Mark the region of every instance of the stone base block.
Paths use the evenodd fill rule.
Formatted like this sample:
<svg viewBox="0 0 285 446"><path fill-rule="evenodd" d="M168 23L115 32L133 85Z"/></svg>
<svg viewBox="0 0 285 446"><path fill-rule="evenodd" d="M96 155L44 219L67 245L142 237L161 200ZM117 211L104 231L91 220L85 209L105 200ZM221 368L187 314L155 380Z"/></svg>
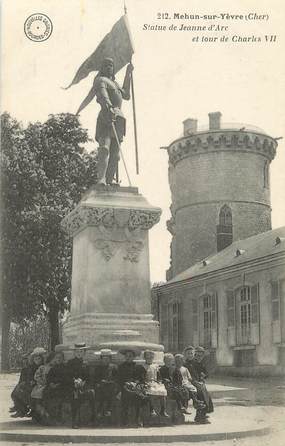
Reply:
<svg viewBox="0 0 285 446"><path fill-rule="evenodd" d="M159 326L158 322L153 320L152 314L130 314L90 313L77 316L71 316L64 325L63 330L63 345L61 349L67 353L67 359L70 355L69 350L73 347L74 343L81 342L85 342L89 347L87 351L87 357L88 361L97 360L100 348L111 348L115 355L119 350L130 348L137 350L137 357L140 358L143 351L149 349L155 351L155 362L163 362L163 353L164 349L162 345L158 344L159 334ZM120 361L120 356L114 359Z"/></svg>

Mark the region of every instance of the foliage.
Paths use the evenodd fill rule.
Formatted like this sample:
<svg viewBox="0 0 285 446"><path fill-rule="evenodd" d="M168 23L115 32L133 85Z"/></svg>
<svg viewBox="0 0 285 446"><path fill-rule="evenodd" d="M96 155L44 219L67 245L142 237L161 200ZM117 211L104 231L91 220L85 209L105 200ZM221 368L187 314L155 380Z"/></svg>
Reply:
<svg viewBox="0 0 285 446"><path fill-rule="evenodd" d="M22 355L26 353L30 353L34 348L40 346L44 348L48 351L49 347L49 326L46 317L39 316L29 321L24 321L19 324L12 324L9 335L9 349L10 369L16 369L21 367Z"/></svg>
<svg viewBox="0 0 285 446"><path fill-rule="evenodd" d="M2 267L3 281L3 292L5 309L9 311L12 321L20 322L25 318L30 318L39 313L47 314L56 329L58 312L62 312L69 306L70 298L71 263L71 242L61 228L61 219L73 209L86 189L96 182L96 154L87 152L83 146L88 140L87 130L82 128L77 117L71 114L50 115L45 123L38 122L31 124L25 129L5 112L1 117L2 141L2 246L3 263Z"/></svg>

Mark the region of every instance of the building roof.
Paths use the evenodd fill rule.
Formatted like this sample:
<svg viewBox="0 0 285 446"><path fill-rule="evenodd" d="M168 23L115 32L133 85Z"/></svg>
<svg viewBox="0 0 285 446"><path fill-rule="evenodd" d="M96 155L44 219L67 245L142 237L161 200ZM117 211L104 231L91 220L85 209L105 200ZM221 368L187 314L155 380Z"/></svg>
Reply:
<svg viewBox="0 0 285 446"><path fill-rule="evenodd" d="M222 269L239 265L276 254L285 253L285 226L276 229L261 233L243 240L236 241L226 248L216 254L210 256L205 259L198 262L189 268L177 275L166 283L165 285L191 279L208 273L218 271Z"/></svg>
<svg viewBox="0 0 285 446"><path fill-rule="evenodd" d="M256 126L251 125L244 123L235 122L233 123L221 123L219 128L217 129L209 129L209 125L200 125L195 132L194 130L193 133L194 135L198 135L201 133L209 133L233 131L237 131L237 130L245 133L247 132L269 136L267 132L261 128ZM178 138L176 136L175 140L183 138L186 136L188 136L183 133L182 132Z"/></svg>

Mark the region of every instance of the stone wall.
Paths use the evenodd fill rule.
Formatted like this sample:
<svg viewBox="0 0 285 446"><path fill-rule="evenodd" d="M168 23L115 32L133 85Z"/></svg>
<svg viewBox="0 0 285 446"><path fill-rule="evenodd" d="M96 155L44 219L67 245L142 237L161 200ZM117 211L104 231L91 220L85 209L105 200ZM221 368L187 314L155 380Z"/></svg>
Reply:
<svg viewBox="0 0 285 446"><path fill-rule="evenodd" d="M219 222L219 212L224 203L231 208L233 216L233 241L248 237L271 229L270 186L266 181L265 174L270 162L274 158L277 144L275 140L265 135L231 130L218 130L194 134L173 142L168 148L169 160L169 181L172 198L171 210L172 218L168 226L173 236L172 251L172 277L202 259L217 251L217 226Z"/></svg>
<svg viewBox="0 0 285 446"><path fill-rule="evenodd" d="M271 229L271 210L269 206L254 203L226 201L216 201L218 202L199 204L179 209L176 214L176 233L173 240L172 257L173 273L175 275L185 270L190 266L216 252L217 252L217 226L219 222L219 211L225 203L231 208L233 221L233 241L245 239L246 238Z"/></svg>
<svg viewBox="0 0 285 446"><path fill-rule="evenodd" d="M216 276L206 277L202 280L194 279L186 283L178 282L170 286L158 287L155 292L159 294L161 337L161 341L165 346L166 351L171 351L170 332L166 325L171 323L165 309L171 303L175 301L181 301L183 309L183 315L179 331L182 337L181 349L190 344L196 346L203 343L201 335L201 313L199 316L199 302L205 293L217 295L217 346L211 349L215 356L218 370L227 374L250 375L253 369L255 373L266 374L279 374L285 372L284 354L285 336L285 285L281 299L280 321L281 331L281 338L279 343L273 335L272 300L271 282L276 280L285 281L285 258L284 254L273 261L269 258L258 266L254 265L221 274L217 272ZM229 340L227 304L227 290L236 290L242 286L253 286L259 284L259 318L258 337L256 343L242 346L236 341L233 346ZM236 366L237 352L248 349L252 351L252 357L253 363L246 366ZM198 310L198 332L195 331L193 315L193 301L196 301ZM236 318L240 317L237 312Z"/></svg>

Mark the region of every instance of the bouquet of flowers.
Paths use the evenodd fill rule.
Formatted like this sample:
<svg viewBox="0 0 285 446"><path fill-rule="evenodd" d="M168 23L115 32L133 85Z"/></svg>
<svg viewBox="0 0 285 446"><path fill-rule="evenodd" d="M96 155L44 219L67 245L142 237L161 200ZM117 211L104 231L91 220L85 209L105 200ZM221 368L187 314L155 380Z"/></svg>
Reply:
<svg viewBox="0 0 285 446"><path fill-rule="evenodd" d="M129 395L139 399L142 400L142 401L147 399L148 398L146 385L134 382L126 382L124 386L124 388L129 394Z"/></svg>
<svg viewBox="0 0 285 446"><path fill-rule="evenodd" d="M74 388L77 390L79 390L83 389L85 382L80 378L74 378Z"/></svg>

